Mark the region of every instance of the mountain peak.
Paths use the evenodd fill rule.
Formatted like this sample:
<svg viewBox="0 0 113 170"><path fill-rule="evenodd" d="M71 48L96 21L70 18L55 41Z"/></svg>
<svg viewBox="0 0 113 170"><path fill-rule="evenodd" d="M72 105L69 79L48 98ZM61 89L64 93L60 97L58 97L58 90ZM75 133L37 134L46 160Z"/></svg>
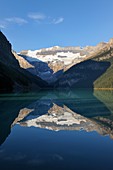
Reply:
<svg viewBox="0 0 113 170"><path fill-rule="evenodd" d="M113 39L112 37L109 41L110 46L112 46L113 48Z"/></svg>

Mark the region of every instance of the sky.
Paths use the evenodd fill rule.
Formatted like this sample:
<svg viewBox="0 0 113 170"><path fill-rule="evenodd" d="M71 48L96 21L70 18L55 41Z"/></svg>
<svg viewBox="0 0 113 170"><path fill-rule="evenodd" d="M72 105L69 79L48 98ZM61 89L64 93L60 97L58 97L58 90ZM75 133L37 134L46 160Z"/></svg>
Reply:
<svg viewBox="0 0 113 170"><path fill-rule="evenodd" d="M83 47L89 45L95 45L101 42L105 42L109 41L109 39L113 37L113 0L0 0L0 29L6 36L11 43L13 49L17 52L24 50L35 50L48 47L55 46L79 46Z"/></svg>

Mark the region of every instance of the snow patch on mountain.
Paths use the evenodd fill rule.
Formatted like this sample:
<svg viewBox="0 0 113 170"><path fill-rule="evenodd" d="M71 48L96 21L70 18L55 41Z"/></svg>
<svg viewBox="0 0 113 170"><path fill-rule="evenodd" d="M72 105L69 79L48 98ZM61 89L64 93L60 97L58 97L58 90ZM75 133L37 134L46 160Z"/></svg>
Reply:
<svg viewBox="0 0 113 170"><path fill-rule="evenodd" d="M54 55L45 55L47 56L41 55L37 55L38 50L32 51L30 49L26 55L30 57L26 59L30 60L28 61L38 61L35 59L39 59L37 60L48 63L49 62L53 62L55 63L57 61L63 61L65 65L68 65L72 63L72 61L76 59L77 60L78 58L78 60L82 59L86 57L86 55L82 55L81 57L80 53L75 53L67 51L69 52L58 52Z"/></svg>
<svg viewBox="0 0 113 170"><path fill-rule="evenodd" d="M51 84L52 83L53 83L59 78L60 78L64 71L68 70L71 67L76 64L81 62L81 61L85 60L86 56L86 51L85 51L79 47L63 47L55 46L53 47L45 48L37 50L31 51L33 50L27 50L20 52L20 54L19 55L32 65L33 65L34 69L32 68L28 69L31 73L36 75L40 77L44 80Z"/></svg>

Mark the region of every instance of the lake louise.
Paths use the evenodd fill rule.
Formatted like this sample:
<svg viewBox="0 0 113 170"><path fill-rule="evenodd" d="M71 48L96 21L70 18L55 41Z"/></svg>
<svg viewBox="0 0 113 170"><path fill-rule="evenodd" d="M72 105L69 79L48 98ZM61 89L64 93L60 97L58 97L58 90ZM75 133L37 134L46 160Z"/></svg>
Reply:
<svg viewBox="0 0 113 170"><path fill-rule="evenodd" d="M75 90L69 90L61 91L57 90L53 91L50 90L40 91L36 93L6 94L1 94L0 97L0 163L1 169L20 169L24 168L25 170L34 169L51 169L67 169L65 170L72 169L94 169L98 170L102 169L105 170L107 169L112 170L113 168L112 157L113 159L113 114L113 91L93 91L89 89L79 89Z"/></svg>
<svg viewBox="0 0 113 170"><path fill-rule="evenodd" d="M0 170L113 170L113 24L112 20L113 16L113 0L84 0L34 0L21 0L17 1L13 0L0 0Z"/></svg>

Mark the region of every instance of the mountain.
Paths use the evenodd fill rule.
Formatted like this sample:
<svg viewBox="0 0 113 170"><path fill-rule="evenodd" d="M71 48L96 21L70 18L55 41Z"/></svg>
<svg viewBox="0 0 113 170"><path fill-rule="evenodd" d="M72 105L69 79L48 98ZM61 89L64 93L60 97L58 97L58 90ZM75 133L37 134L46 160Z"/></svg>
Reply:
<svg viewBox="0 0 113 170"><path fill-rule="evenodd" d="M43 49L33 51L29 50L21 51L18 55L28 63L32 65L33 66L26 69L31 72L33 74L37 75L49 83L53 83L59 79L64 72L76 64L81 62L85 60L87 60L88 56L92 54L93 52L98 50L102 47L105 46L106 43L101 43L95 47L88 46L84 48L78 47L61 47L57 46ZM20 59L19 62L21 66L23 68L27 67L26 66L26 64L24 65L21 64L22 63Z"/></svg>
<svg viewBox="0 0 113 170"><path fill-rule="evenodd" d="M25 51L21 51L18 55L22 58L27 62L33 66L26 69L33 74L38 76L49 83L49 84L53 83L60 78L61 75L63 75L63 72L68 69L75 64L80 62L83 61L86 55L84 50L83 52L80 47L64 47L64 48L57 46L49 48L48 48L32 51L31 50ZM21 60L19 60L19 62L22 68L25 68L25 65L27 64L23 65L21 64Z"/></svg>
<svg viewBox="0 0 113 170"><path fill-rule="evenodd" d="M31 90L43 88L93 88L97 89L108 88L113 88L113 71L112 73L113 67L113 38L107 43L102 42L94 46L87 46L83 48L79 47L61 47L57 46L33 51L29 50L24 50L17 54L17 53L13 51L11 45L1 31L0 34L0 89L10 90L16 91L24 89Z"/></svg>
<svg viewBox="0 0 113 170"><path fill-rule="evenodd" d="M33 51L29 50L26 50L22 51L18 54L21 58L19 62L22 68L23 68L27 67L26 66L28 62L31 66L26 68L31 73L40 77L44 80L51 84L56 88L62 88L66 87L73 88L77 87L82 88L108 88L108 87L112 88L112 85L111 85L113 81L112 76L112 67L113 45L113 39L112 39L107 43L102 42L95 46L87 46L83 48L79 47L61 47L57 46ZM26 61L26 65L22 65L21 59L22 60ZM109 82L107 85L106 81L106 79L108 83Z"/></svg>
<svg viewBox="0 0 113 170"><path fill-rule="evenodd" d="M1 31L0 32L0 90L5 90L12 91L12 90L16 91L24 89L34 89L34 88L38 89L42 87L46 87L47 83L42 80L42 79L37 76L35 76L30 73L26 70L20 67L18 61L15 57L12 52L12 48L11 45L7 39Z"/></svg>
<svg viewBox="0 0 113 170"><path fill-rule="evenodd" d="M55 86L55 88L62 88L66 87L73 88L113 88L113 48L113 39L111 39L108 43L104 44L102 43L97 46L96 50L89 52L88 56L87 54L87 59L84 61L75 65L66 71L64 73L56 83ZM100 46L100 48L97 47Z"/></svg>
<svg viewBox="0 0 113 170"><path fill-rule="evenodd" d="M96 55L98 56L95 56L95 59L101 61L108 62L110 63L110 67L108 68L104 74L101 74L103 75L99 77L94 83L94 87L99 89L100 87L100 89L105 88L105 89L109 88L113 89L113 38L112 38L107 45L106 47L102 52L104 53L100 53L100 56Z"/></svg>

